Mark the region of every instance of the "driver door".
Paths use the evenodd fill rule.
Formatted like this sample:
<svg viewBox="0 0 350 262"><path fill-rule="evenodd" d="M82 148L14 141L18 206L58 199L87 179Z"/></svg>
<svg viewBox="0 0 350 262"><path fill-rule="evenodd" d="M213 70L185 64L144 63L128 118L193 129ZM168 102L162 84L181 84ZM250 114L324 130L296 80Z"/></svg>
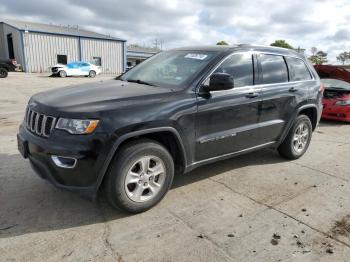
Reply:
<svg viewBox="0 0 350 262"><path fill-rule="evenodd" d="M197 101L198 111L196 117L196 140L195 161L199 162L222 156L227 155L253 147L258 144L259 109L261 104L261 88L254 85L257 69L255 57L252 53L237 53L229 56L214 72L230 73L234 77L234 88L229 90L217 91L210 92L209 96L198 96Z"/></svg>

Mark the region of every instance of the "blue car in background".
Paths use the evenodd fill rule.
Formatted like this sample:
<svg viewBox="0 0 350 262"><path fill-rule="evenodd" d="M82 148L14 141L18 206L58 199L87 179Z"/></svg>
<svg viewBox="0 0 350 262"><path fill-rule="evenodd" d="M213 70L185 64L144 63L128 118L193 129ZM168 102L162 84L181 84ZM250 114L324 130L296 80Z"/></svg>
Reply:
<svg viewBox="0 0 350 262"><path fill-rule="evenodd" d="M51 68L52 75L61 76L59 77L76 76L85 76L94 77L102 72L101 67L88 62L78 61L77 62L73 62L66 64L68 65L58 64L52 67Z"/></svg>

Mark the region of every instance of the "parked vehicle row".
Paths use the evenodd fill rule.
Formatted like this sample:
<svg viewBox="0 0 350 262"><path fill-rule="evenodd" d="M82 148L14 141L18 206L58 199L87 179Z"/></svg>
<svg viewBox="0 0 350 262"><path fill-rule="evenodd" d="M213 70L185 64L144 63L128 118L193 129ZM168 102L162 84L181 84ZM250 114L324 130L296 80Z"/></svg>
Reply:
<svg viewBox="0 0 350 262"><path fill-rule="evenodd" d="M18 148L24 158L28 158L34 170L42 177L59 187L94 197L102 185L111 205L135 213L144 211L154 206L164 197L171 186L175 174L186 173L199 166L267 147L276 148L281 155L288 159L297 159L305 153L321 115L323 89L319 78L314 69L303 56L291 50L247 45L238 45L231 47L207 47L181 48L157 54L115 80L92 83L42 92L33 96L28 103L25 117L18 134Z"/></svg>

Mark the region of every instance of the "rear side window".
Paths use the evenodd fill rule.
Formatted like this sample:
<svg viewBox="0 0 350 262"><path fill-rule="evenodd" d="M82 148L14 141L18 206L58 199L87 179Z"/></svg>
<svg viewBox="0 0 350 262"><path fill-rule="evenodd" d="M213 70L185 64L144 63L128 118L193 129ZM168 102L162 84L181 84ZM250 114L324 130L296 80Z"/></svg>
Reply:
<svg viewBox="0 0 350 262"><path fill-rule="evenodd" d="M234 54L232 55L223 62L215 71L215 73L227 73L233 76L234 80L234 86L237 87L248 86L253 85L254 81L253 82L254 77L253 64L253 59L251 54L245 53L247 54Z"/></svg>
<svg viewBox="0 0 350 262"><path fill-rule="evenodd" d="M288 65L290 77L290 81L299 81L308 80L312 79L312 78L308 69L306 65L303 60L297 58L291 57L285 57L286 60Z"/></svg>
<svg viewBox="0 0 350 262"><path fill-rule="evenodd" d="M273 55L264 54L260 55L260 61L262 69L263 83L264 84L268 84L279 83L288 82L288 72L286 64L284 59L282 56L274 55Z"/></svg>

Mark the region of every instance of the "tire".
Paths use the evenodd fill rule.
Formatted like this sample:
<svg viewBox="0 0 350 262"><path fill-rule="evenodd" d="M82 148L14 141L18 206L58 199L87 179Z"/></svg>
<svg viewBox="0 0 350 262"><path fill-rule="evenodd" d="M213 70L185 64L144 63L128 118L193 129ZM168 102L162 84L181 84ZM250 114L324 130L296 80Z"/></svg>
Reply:
<svg viewBox="0 0 350 262"><path fill-rule="evenodd" d="M174 175L174 162L169 152L160 144L152 140L144 139L132 142L122 147L117 153L106 175L104 183L104 189L106 197L110 204L115 207L131 213L139 213L148 210L157 204L166 194L171 187ZM149 167L147 168L142 168L142 165ZM150 172L143 173L146 169ZM149 163L143 165L142 163Z"/></svg>
<svg viewBox="0 0 350 262"><path fill-rule="evenodd" d="M62 70L60 71L59 72L59 76L63 78L67 76L67 75L66 71Z"/></svg>
<svg viewBox="0 0 350 262"><path fill-rule="evenodd" d="M312 125L310 119L305 115L299 115L296 119L294 123L287 136L282 143L278 148L278 151L281 156L288 159L293 160L300 158L307 150L309 146L311 140L312 134Z"/></svg>
<svg viewBox="0 0 350 262"><path fill-rule="evenodd" d="M90 70L92 71L89 71L89 77L94 78L96 76L96 72L94 70Z"/></svg>
<svg viewBox="0 0 350 262"><path fill-rule="evenodd" d="M6 78L8 75L8 71L4 68L0 68L0 78Z"/></svg>

